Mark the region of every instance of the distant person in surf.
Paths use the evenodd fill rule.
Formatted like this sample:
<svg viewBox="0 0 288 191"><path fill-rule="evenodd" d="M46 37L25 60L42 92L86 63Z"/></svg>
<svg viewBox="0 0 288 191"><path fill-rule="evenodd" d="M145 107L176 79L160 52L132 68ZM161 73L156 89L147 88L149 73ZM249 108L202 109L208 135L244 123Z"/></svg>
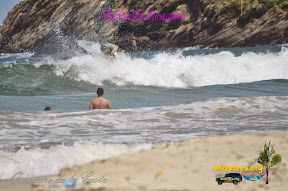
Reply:
<svg viewBox="0 0 288 191"><path fill-rule="evenodd" d="M115 57L115 55L119 52L121 52L125 50L120 46L110 43L106 43L102 45L100 49L101 49L101 50L104 54L112 56L114 59Z"/></svg>
<svg viewBox="0 0 288 191"><path fill-rule="evenodd" d="M43 110L46 111L52 111L52 108L51 107L47 107Z"/></svg>
<svg viewBox="0 0 288 191"><path fill-rule="evenodd" d="M90 109L112 109L111 103L107 100L108 99L103 98L104 93L104 89L102 88L98 88L97 91L98 97L91 101L89 108Z"/></svg>

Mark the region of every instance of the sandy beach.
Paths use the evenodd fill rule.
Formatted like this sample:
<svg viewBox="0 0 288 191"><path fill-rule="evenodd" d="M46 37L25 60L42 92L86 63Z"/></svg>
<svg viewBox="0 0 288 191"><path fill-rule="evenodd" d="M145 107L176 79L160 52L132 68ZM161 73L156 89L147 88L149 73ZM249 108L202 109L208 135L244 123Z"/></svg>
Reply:
<svg viewBox="0 0 288 191"><path fill-rule="evenodd" d="M18 190L48 191L77 190L146 190L193 190L197 191L212 190L231 190L231 189L256 191L261 190L270 190L285 191L288 185L287 160L288 131L275 131L255 134L221 135L213 137L198 138L183 142L166 145L156 145L150 150L143 150L137 153L129 153L105 160L97 161L84 165L76 165L71 168L66 168L61 170L58 175L42 177L42 180L51 181L50 183L33 184L25 183L19 183L21 178L16 181L17 177L16 178L0 182L0 188L7 191ZM213 167L226 165L251 166L260 166L254 160L258 155L258 149L262 148L264 142L270 140L276 152L282 155L282 162L269 170L269 185L265 185L266 176L257 181L248 181L243 178L243 181L237 185L226 183L218 185L214 178L223 176L228 172L224 171L215 171ZM60 182L72 177L76 179L76 185L72 188L66 188L64 183ZM240 175L255 176L259 175L259 171L243 171ZM38 181L36 177L24 180L24 182L29 180ZM91 184L83 184L89 180ZM11 180L16 183L10 184ZM261 174L265 174L264 170Z"/></svg>

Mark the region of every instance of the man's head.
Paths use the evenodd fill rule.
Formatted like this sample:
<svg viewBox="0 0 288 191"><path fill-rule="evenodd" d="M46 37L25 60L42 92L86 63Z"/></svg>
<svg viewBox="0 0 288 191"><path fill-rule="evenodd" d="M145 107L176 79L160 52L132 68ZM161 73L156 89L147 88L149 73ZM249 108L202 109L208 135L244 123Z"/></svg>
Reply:
<svg viewBox="0 0 288 191"><path fill-rule="evenodd" d="M98 88L97 91L98 97L101 96L103 96L104 92L104 89L102 88Z"/></svg>
<svg viewBox="0 0 288 191"><path fill-rule="evenodd" d="M51 107L47 107L43 110L46 111L51 111L53 109Z"/></svg>
<svg viewBox="0 0 288 191"><path fill-rule="evenodd" d="M124 50L120 45L117 52L122 52Z"/></svg>

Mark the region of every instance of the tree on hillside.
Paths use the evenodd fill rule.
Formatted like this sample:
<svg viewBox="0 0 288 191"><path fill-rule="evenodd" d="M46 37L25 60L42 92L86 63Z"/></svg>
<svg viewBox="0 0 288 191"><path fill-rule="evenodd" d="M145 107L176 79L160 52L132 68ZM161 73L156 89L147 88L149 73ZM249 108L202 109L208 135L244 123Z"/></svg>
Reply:
<svg viewBox="0 0 288 191"><path fill-rule="evenodd" d="M266 170L266 176L267 174L266 180L266 184L268 184L268 170L275 165L281 162L282 158L280 154L275 154L275 150L273 150L273 145L271 149L270 148L270 141L268 145L267 145L266 141L264 144L264 148L263 150L259 150L259 156L256 160L257 162L263 166Z"/></svg>
<svg viewBox="0 0 288 191"><path fill-rule="evenodd" d="M243 13L243 0L241 0L241 16Z"/></svg>

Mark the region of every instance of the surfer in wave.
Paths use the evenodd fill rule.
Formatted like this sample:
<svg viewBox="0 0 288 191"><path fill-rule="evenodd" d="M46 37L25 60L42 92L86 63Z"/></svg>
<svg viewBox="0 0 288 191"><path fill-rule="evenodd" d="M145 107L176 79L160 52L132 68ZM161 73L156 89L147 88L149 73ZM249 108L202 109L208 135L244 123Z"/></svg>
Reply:
<svg viewBox="0 0 288 191"><path fill-rule="evenodd" d="M119 52L121 52L125 50L120 46L110 43L106 43L102 45L100 49L101 49L101 50L104 54L112 56L114 59L115 57L115 55Z"/></svg>

